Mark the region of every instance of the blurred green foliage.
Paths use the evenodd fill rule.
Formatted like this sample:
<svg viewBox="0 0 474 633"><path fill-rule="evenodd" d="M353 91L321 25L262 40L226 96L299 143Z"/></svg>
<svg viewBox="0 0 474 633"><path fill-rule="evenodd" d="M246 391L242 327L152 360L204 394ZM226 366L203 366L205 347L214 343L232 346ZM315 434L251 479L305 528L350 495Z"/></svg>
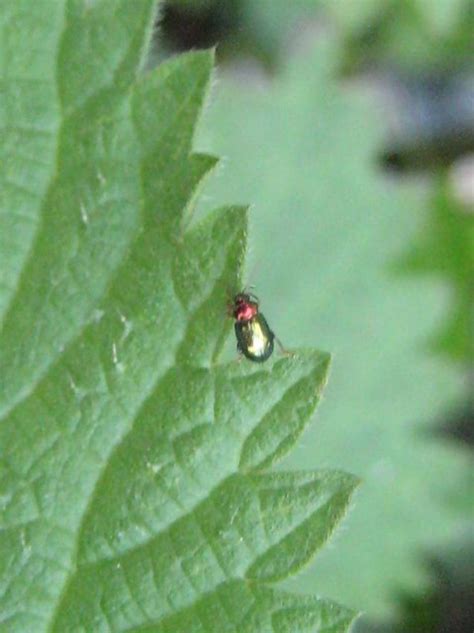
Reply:
<svg viewBox="0 0 474 633"><path fill-rule="evenodd" d="M472 30L474 26L474 4L469 0L357 0L353 3L342 0L327 0L324 5L334 18L341 29L344 39L344 65L347 70L355 70L368 64L380 66L386 65L405 68L411 72L421 71L425 72L430 69L451 68L468 63L471 47Z"/></svg>
<svg viewBox="0 0 474 633"><path fill-rule="evenodd" d="M209 27L207 46L219 42L219 50L224 56L248 54L256 55L271 67L285 59L289 43L299 39L298 28L306 21L318 21L336 28L345 45L341 61L344 68L353 70L367 64L392 64L412 70L436 67L450 67L469 62L474 21L474 4L468 0L314 0L202 0L167 0L167 8L178 12L184 34L191 24L199 22L202 31ZM171 41L177 42L174 31Z"/></svg>
<svg viewBox="0 0 474 633"><path fill-rule="evenodd" d="M440 332L434 334L431 346L434 351L444 354L454 361L462 361L467 368L474 358L474 307L473 303L474 291L474 215L459 202L455 200L452 189L446 181L439 184L430 204L430 212L418 235L399 262L397 269L402 273L432 275L445 280L451 294L447 316Z"/></svg>

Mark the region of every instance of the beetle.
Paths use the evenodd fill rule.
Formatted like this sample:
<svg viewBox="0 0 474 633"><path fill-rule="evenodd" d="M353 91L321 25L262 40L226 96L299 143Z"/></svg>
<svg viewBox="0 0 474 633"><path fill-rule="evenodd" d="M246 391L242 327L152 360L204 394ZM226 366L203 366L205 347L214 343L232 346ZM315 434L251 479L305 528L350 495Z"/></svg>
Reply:
<svg viewBox="0 0 474 633"><path fill-rule="evenodd" d="M264 362L270 357L274 349L275 336L262 313L259 310L259 300L255 295L244 292L240 292L234 296L233 301L229 306L229 313L235 320L234 326L237 342L237 350L248 359L254 362Z"/></svg>

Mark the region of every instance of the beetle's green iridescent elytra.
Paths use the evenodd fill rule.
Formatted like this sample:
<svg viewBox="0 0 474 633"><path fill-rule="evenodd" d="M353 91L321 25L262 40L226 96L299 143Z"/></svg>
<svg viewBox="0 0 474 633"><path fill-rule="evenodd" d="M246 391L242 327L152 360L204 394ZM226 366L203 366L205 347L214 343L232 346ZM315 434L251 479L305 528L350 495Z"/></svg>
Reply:
<svg viewBox="0 0 474 633"><path fill-rule="evenodd" d="M263 362L271 356L274 348L274 334L271 330L263 314L259 313L250 319L245 321L236 321L234 326L237 340L237 345L238 351L251 361L258 362Z"/></svg>

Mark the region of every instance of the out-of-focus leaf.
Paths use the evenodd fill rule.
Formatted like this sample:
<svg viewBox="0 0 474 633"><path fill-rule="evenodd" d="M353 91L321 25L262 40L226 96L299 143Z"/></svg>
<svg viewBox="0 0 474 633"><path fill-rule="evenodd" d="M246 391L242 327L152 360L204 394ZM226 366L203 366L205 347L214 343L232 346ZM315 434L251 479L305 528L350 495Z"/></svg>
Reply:
<svg viewBox="0 0 474 633"><path fill-rule="evenodd" d="M228 157L225 173L207 192L213 202L231 199L253 200L251 258L247 283L255 285L273 329L287 347L310 344L335 349L334 376L317 426L289 464L298 465L320 461L328 466L347 466L365 480L356 507L333 549L324 551L313 571L306 573L300 586L311 587L381 616L390 612L394 588L420 588L426 576L416 557L418 550L453 536L462 520L449 501L466 472L466 463L455 447L431 437L426 428L463 389L454 369L419 351L424 336L440 323L447 300L441 283L393 278L388 265L416 232L425 201L422 193L413 187L402 188L377 173L375 163L380 137L376 111L347 87L339 87L334 79L341 55L335 44L324 40L313 53L306 51L279 76L256 89L256 82L220 78L208 124L201 132L200 145Z"/></svg>

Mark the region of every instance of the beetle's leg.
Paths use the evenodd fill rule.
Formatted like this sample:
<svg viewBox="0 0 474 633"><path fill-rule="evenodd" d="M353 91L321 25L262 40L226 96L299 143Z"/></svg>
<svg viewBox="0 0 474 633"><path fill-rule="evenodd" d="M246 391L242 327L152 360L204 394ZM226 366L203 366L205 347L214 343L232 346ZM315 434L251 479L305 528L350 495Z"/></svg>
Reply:
<svg viewBox="0 0 474 633"><path fill-rule="evenodd" d="M281 353L286 356L291 357L297 356L296 355L296 353L290 350L288 350L284 347L279 338L275 336L275 341L276 341Z"/></svg>

